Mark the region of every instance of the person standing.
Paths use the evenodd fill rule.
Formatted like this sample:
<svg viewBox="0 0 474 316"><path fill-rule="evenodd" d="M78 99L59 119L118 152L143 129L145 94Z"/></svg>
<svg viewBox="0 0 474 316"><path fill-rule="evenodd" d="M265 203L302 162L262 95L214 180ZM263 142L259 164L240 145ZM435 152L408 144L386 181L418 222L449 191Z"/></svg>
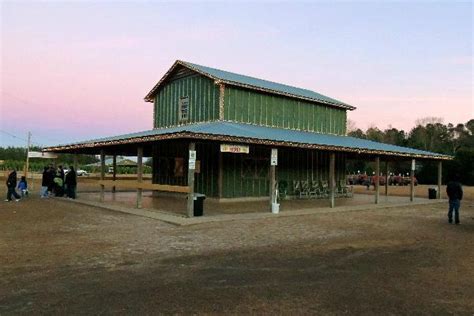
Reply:
<svg viewBox="0 0 474 316"><path fill-rule="evenodd" d="M54 188L54 183L55 173L56 175L55 168L52 166L54 165L50 165L48 169L47 185L48 189L47 189L49 197L50 196L52 196Z"/></svg>
<svg viewBox="0 0 474 316"><path fill-rule="evenodd" d="M76 173L73 166L70 166L70 171L66 174L65 178L66 192L67 197L70 198L75 199L76 197L76 192L77 180Z"/></svg>
<svg viewBox="0 0 474 316"><path fill-rule="evenodd" d="M449 200L448 222L451 223L453 222L453 211L454 215L455 224L460 224L459 212L461 201L463 197L463 192L461 184L458 180L459 178L457 175L454 180L448 182L446 190Z"/></svg>
<svg viewBox="0 0 474 316"><path fill-rule="evenodd" d="M20 198L20 197L16 191L17 181L17 174L15 169L13 169L9 175L6 182L7 188L7 199L4 201L9 202L12 200L12 194L15 198L15 201L18 202Z"/></svg>
<svg viewBox="0 0 474 316"><path fill-rule="evenodd" d="M54 176L53 183L54 181L54 190L53 190L56 197L62 197L64 194L64 173L61 166L57 169L57 170Z"/></svg>
<svg viewBox="0 0 474 316"><path fill-rule="evenodd" d="M42 180L40 196L42 198L47 198L48 196L49 174L49 170L47 166L45 166L42 175Z"/></svg>

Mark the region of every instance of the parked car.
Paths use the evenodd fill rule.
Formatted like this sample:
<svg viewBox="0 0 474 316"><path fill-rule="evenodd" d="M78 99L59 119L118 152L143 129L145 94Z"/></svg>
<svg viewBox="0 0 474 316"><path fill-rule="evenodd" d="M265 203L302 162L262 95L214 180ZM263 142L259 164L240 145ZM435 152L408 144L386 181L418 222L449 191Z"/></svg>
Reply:
<svg viewBox="0 0 474 316"><path fill-rule="evenodd" d="M76 175L79 176L87 176L89 175L87 171L80 169L76 171Z"/></svg>

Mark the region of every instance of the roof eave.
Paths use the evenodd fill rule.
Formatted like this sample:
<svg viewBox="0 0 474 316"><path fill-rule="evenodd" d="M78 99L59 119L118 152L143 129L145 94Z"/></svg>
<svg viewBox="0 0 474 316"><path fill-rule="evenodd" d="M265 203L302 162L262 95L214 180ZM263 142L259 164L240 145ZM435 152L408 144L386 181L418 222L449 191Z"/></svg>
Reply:
<svg viewBox="0 0 474 316"><path fill-rule="evenodd" d="M103 141L80 143L65 145L48 147L43 149L44 152L63 152L100 147L123 145L138 143L144 143L162 140L173 139L184 139L189 138L193 139L210 140L251 144L275 146L294 147L332 151L373 155L383 155L400 157L413 158L436 160L453 160L454 157L446 155L429 155L380 150L328 145L314 144L263 139L234 136L221 135L183 131L174 133L137 137L133 138Z"/></svg>

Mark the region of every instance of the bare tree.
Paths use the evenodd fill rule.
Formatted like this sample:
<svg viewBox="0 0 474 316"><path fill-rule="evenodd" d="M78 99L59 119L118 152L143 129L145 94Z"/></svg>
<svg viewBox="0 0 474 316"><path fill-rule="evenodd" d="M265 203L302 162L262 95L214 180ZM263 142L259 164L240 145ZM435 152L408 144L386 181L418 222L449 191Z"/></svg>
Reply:
<svg viewBox="0 0 474 316"><path fill-rule="evenodd" d="M346 135L357 130L358 129L356 125L355 121L349 119L347 120L346 131Z"/></svg>
<svg viewBox="0 0 474 316"><path fill-rule="evenodd" d="M429 124L433 124L431 125L438 124L442 124L444 120L442 119L444 118L436 117L425 117L416 120L415 123L416 126L426 126Z"/></svg>

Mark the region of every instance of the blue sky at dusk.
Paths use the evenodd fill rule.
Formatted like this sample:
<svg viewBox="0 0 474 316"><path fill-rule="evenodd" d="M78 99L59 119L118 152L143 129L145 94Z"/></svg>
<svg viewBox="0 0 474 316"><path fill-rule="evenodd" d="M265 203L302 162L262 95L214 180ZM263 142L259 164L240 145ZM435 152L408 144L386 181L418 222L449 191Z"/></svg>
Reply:
<svg viewBox="0 0 474 316"><path fill-rule="evenodd" d="M389 126L409 130L418 118L429 116L442 117L445 123L463 123L474 117L472 92L473 82L473 8L471 2L393 2L237 3L207 3L191 2L174 4L154 2L1 2L1 43L0 130L25 138L30 129L37 144L50 145L143 130L152 129L152 105L142 99L174 62L179 59L313 90L358 107L348 115L360 129L375 125L383 129ZM24 141L0 132L0 145L23 145Z"/></svg>

